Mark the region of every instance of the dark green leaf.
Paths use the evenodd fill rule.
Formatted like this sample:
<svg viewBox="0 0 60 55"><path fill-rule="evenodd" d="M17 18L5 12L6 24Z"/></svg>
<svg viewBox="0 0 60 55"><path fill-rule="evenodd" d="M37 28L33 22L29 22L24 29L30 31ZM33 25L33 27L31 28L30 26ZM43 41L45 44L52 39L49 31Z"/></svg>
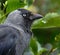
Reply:
<svg viewBox="0 0 60 55"><path fill-rule="evenodd" d="M38 47L35 39L33 38L32 37L30 44L31 47L34 54L36 55L38 50Z"/></svg>

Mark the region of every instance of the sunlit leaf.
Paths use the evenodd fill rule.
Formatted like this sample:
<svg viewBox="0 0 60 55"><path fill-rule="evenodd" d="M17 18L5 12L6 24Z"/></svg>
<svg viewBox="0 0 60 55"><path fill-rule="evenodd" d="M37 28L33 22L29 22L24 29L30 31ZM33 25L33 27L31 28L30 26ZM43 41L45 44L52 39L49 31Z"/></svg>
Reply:
<svg viewBox="0 0 60 55"><path fill-rule="evenodd" d="M25 6L24 0L23 2L19 0L8 0L7 12L10 12L14 10Z"/></svg>

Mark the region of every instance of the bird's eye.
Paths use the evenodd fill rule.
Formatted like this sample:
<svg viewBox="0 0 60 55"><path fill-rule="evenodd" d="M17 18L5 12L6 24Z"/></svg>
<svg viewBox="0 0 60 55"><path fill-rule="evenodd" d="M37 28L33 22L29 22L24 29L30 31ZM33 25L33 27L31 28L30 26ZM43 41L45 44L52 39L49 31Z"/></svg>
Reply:
<svg viewBox="0 0 60 55"><path fill-rule="evenodd" d="M28 15L26 14L22 14L23 17L26 17Z"/></svg>
<svg viewBox="0 0 60 55"><path fill-rule="evenodd" d="M31 16L33 14L29 13L23 13L22 16L27 18Z"/></svg>

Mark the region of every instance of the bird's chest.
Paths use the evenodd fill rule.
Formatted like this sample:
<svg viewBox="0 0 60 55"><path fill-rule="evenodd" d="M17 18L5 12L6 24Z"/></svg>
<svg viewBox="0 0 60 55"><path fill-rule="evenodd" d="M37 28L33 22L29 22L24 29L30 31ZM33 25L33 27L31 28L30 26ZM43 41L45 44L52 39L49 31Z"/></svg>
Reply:
<svg viewBox="0 0 60 55"><path fill-rule="evenodd" d="M25 50L28 46L30 41L31 35L31 34L24 32L20 32L20 34L17 39L16 44L16 55L23 55L23 54Z"/></svg>
<svg viewBox="0 0 60 55"><path fill-rule="evenodd" d="M19 40L20 44L23 44L27 45L30 41L31 36L30 33L22 32L20 32L20 35Z"/></svg>

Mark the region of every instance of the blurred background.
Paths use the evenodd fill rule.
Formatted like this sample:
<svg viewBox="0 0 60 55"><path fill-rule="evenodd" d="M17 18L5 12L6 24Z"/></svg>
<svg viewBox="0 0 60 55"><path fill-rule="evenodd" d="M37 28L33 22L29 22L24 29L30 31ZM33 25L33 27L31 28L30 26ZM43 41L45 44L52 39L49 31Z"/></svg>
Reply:
<svg viewBox="0 0 60 55"><path fill-rule="evenodd" d="M11 1L11 0L0 0L0 8L1 8L1 10L5 10L6 7L8 9L7 7L10 6L13 7L15 10L16 8L21 8L21 7L24 7L28 9L29 8L31 10L35 12L41 13L40 14L45 15L46 13L49 13L49 12L57 12L60 13L60 1L59 0L57 1L56 0L20 0L20 1L15 1L15 0ZM17 7L15 7L16 5ZM9 1L10 1L10 2ZM14 3L14 4L13 4ZM12 5L12 6L11 5ZM14 7L15 7L15 8ZM10 8L9 9L10 9Z"/></svg>
<svg viewBox="0 0 60 55"><path fill-rule="evenodd" d="M25 55L60 55L60 0L0 0L0 24L2 24L5 20L8 14L14 10L19 9L17 8L22 8L32 11L32 13L38 13L44 16L42 17L44 18L35 21L32 26L31 29L33 33L33 37L31 39L30 43L30 47L26 50Z"/></svg>

